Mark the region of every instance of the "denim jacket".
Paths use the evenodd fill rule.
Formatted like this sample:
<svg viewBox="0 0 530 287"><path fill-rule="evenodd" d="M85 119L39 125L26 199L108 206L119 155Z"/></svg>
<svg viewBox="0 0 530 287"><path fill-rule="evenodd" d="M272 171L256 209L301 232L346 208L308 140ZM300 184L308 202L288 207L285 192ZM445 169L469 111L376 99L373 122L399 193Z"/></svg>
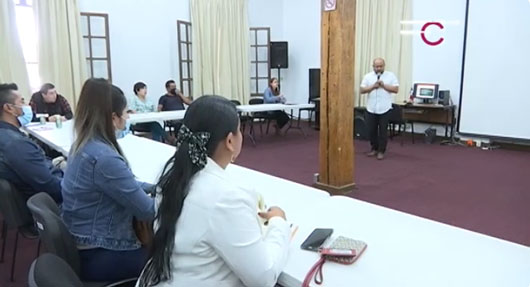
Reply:
<svg viewBox="0 0 530 287"><path fill-rule="evenodd" d="M136 180L124 158L109 144L97 139L91 139L76 153L70 155L67 168L62 185L63 202L62 211L63 220L76 241L79 247L86 247L103 248L113 250L131 250L139 248L140 244L133 229L133 216L140 220L152 220L155 214L154 199L146 194L145 186Z"/></svg>
<svg viewBox="0 0 530 287"><path fill-rule="evenodd" d="M55 168L39 146L23 133L15 126L0 120L0 178L7 180L16 187L18 191L22 193L26 199L39 192L46 192L58 203L62 202L61 193L61 181L63 174L59 168Z"/></svg>

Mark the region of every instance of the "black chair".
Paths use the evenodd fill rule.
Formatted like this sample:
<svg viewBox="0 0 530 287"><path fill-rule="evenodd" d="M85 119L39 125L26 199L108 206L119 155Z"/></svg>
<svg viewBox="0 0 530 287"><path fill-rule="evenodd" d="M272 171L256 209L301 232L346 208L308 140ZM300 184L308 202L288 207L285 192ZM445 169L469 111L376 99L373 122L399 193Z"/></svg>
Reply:
<svg viewBox="0 0 530 287"><path fill-rule="evenodd" d="M390 112L389 125L390 139L392 140L394 136L400 135L406 131L406 126L409 122L404 119L403 113L403 109L402 105L392 104L392 108ZM411 125L412 143L414 143L414 127L413 123L410 123ZM401 138L401 146L403 143L403 138ZM396 133L396 125L398 129Z"/></svg>
<svg viewBox="0 0 530 287"><path fill-rule="evenodd" d="M45 253L33 261L28 274L28 286L31 287L70 286L68 287L79 287L98 286L93 284L83 284L79 277L65 261L56 255L49 253ZM121 281L103 286L108 287L117 287L134 286L136 282L126 281Z"/></svg>
<svg viewBox="0 0 530 287"><path fill-rule="evenodd" d="M28 275L28 287L66 286L77 287L85 287L75 272L62 258L50 253L44 253L32 262Z"/></svg>
<svg viewBox="0 0 530 287"><path fill-rule="evenodd" d="M130 126L130 130L132 134L141 133L151 133L151 129L143 125L137 124L135 124Z"/></svg>
<svg viewBox="0 0 530 287"><path fill-rule="evenodd" d="M167 120L169 121L164 121L164 131L168 131L169 133L169 134L177 136L176 135L182 124L183 121L181 120Z"/></svg>
<svg viewBox="0 0 530 287"><path fill-rule="evenodd" d="M4 179L0 179L0 211L3 215L2 236L2 251L0 257L0 262L3 262L7 237L7 232L9 227L16 228L16 232L12 258L10 280L14 282L14 268L15 268L19 234L28 239L38 239L38 233L34 227L32 218L22 194L10 183ZM37 257L40 251L40 240L37 247Z"/></svg>
<svg viewBox="0 0 530 287"><path fill-rule="evenodd" d="M249 133L252 135L253 133L253 125L251 124L252 118L251 116L242 114L242 112L238 111L239 116L240 118L242 134L243 133L245 132L246 124L249 123L250 129ZM231 100L231 101L235 106L239 106L241 105L240 101L236 100Z"/></svg>
<svg viewBox="0 0 530 287"><path fill-rule="evenodd" d="M312 123L312 121L313 113L316 112L316 105L314 99L318 98L318 96L317 94L313 95L310 92L308 99L308 103L311 104L311 103L315 104L315 107L311 108L303 108L299 109L298 118L298 127L300 124L301 115L302 111L307 111L309 115L309 121L308 123L310 127Z"/></svg>
<svg viewBox="0 0 530 287"><path fill-rule="evenodd" d="M75 242L72 236L57 212L59 208L53 200L48 194L41 192L31 197L27 202L28 207L36 223L40 237L47 251L59 257L67 263L77 276L80 276L80 259L78 250ZM91 285L98 286L107 286L110 282L90 282ZM135 282L138 278L132 278L119 282Z"/></svg>
<svg viewBox="0 0 530 287"><path fill-rule="evenodd" d="M268 135L270 123L272 119L272 115L266 112L255 112L250 115L252 119L251 126L255 122L253 121L257 119L260 124L260 135L263 136L263 132L262 125L265 122L267 122L267 127L266 132ZM259 97L260 98L256 97L255 98L251 98L249 101L249 105L265 104L263 98Z"/></svg>

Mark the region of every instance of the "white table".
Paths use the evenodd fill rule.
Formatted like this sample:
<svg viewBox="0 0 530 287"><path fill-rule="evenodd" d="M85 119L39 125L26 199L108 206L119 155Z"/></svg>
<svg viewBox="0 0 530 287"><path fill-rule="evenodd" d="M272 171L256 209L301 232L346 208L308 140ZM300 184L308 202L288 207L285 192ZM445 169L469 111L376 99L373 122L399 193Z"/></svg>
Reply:
<svg viewBox="0 0 530 287"><path fill-rule="evenodd" d="M73 142L74 133L73 120L69 120L62 123L62 128L58 129L55 123L48 122L43 125L39 123L31 123L24 128L28 133L47 145L51 148L59 152L67 158L71 146Z"/></svg>
<svg viewBox="0 0 530 287"><path fill-rule="evenodd" d="M241 112L264 112L268 111L287 110L292 110L308 108L313 108L316 106L313 104L308 104L267 104L245 105L241 105L237 106L237 110Z"/></svg>
<svg viewBox="0 0 530 287"><path fill-rule="evenodd" d="M350 198L339 196L331 197L326 193L319 190L235 165L230 165L226 170L243 184L253 187L263 195L267 204L281 206L286 212L289 221L299 225L299 230L291 243L287 265L279 279L280 284L286 286L300 286L308 270L319 257L316 253L301 250L299 246L315 227L335 228L334 236L341 235L362 240L368 243L368 248L355 264L346 266L329 262L324 267L324 286L459 286L478 286L482 287L505 286L517 286L526 287L530 285L530 248L510 242L411 215ZM165 163L174 153L174 147L132 135L118 140L131 166L133 172L140 180L152 183L156 182ZM66 149L66 144L57 141L69 139L72 132L66 121L62 129L44 130L29 128L39 139L62 152Z"/></svg>
<svg viewBox="0 0 530 287"><path fill-rule="evenodd" d="M180 110L178 111L166 111L160 112L140 113L130 114L130 119L131 123L139 123L157 121L179 120L183 119L185 114L186 110ZM243 105L237 106L238 111L245 112L259 112L281 110L292 110L308 108L313 108L316 106L313 104L260 104L256 105Z"/></svg>
<svg viewBox="0 0 530 287"><path fill-rule="evenodd" d="M342 235L368 242L368 248L362 256L354 265L346 266L335 263L327 263L324 267L324 286L493 286L518 286L527 287L530 283L530 248L506 241L422 218L346 197L338 196L331 197L325 192L235 165L230 165L226 170L243 184L253 187L263 195L267 204L280 206L285 210L289 221L299 224L299 229L291 244L288 262L279 280L280 284L286 286L300 286L307 272L318 258L316 253L301 250L299 246L314 228L322 227L335 228L334 237ZM131 165L133 171L138 178L147 182L154 182L159 174L162 167L174 151L173 147L130 135L119 141Z"/></svg>
<svg viewBox="0 0 530 287"><path fill-rule="evenodd" d="M168 111L156 112L142 113L138 113L130 114L129 119L132 124L148 122L159 121L179 120L183 119L185 114L186 110L180 110L176 111Z"/></svg>

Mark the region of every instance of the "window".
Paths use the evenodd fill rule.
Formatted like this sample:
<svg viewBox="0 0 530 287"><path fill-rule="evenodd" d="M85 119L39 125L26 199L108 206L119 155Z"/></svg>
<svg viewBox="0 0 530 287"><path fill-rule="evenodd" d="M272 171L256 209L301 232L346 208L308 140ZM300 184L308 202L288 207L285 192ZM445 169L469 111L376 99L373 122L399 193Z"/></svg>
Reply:
<svg viewBox="0 0 530 287"><path fill-rule="evenodd" d="M263 92L268 86L269 80L271 76L269 53L270 41L270 28L266 27L258 27L256 28L250 28L250 35L249 39L251 48L249 53L250 55L250 75L251 83L250 87L251 93L251 97L262 96Z"/></svg>
<svg viewBox="0 0 530 287"><path fill-rule="evenodd" d="M109 35L108 14L98 13L87 13L83 12L81 15L81 27L84 43L87 66L87 74L89 77L104 78L112 81L111 65L110 46Z"/></svg>
<svg viewBox="0 0 530 287"><path fill-rule="evenodd" d="M270 27L249 28L250 36L250 62L251 96L262 96L264 90L268 87L268 83L271 76L269 53L270 41ZM192 83L193 79L192 70L192 56L191 23L179 20L177 23L177 27L179 54L180 90L186 95L192 95Z"/></svg>
<svg viewBox="0 0 530 287"><path fill-rule="evenodd" d="M177 38L179 50L179 62L180 84L180 89L184 95L189 96L193 96L192 91L192 83L193 79L192 70L192 57L191 26L190 22L183 21L177 20L177 30L178 38Z"/></svg>
<svg viewBox="0 0 530 287"><path fill-rule="evenodd" d="M14 0L15 5L16 21L17 28L25 60L28 73L30 87L32 91L40 89L41 81L39 71L39 66L37 46L37 32L32 5L34 0Z"/></svg>

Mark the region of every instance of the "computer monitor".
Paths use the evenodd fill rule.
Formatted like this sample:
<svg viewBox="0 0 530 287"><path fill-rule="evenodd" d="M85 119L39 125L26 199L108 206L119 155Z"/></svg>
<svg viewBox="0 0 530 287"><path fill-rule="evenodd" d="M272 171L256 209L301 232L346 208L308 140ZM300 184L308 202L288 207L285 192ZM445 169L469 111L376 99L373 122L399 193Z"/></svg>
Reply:
<svg viewBox="0 0 530 287"><path fill-rule="evenodd" d="M433 100L437 98L439 85L438 84L422 83L415 83L414 86L414 97L419 99L428 100Z"/></svg>

